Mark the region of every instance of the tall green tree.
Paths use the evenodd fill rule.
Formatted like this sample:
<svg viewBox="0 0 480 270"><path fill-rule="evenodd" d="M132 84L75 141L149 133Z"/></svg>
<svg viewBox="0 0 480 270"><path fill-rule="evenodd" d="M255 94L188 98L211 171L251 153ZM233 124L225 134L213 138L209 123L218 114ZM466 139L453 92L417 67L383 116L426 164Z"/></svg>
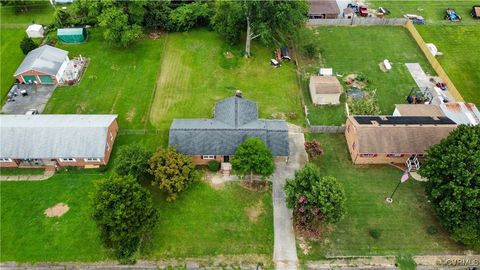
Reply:
<svg viewBox="0 0 480 270"><path fill-rule="evenodd" d="M131 263L135 261L134 256L140 246L146 243L150 238L152 231L155 226L158 216L152 202L151 196L148 191L144 188L131 176L124 177L116 176L112 176L103 180L97 184L96 191L93 196L93 218L100 230L102 241L107 248L113 249L117 258L122 263Z"/></svg>
<svg viewBox="0 0 480 270"><path fill-rule="evenodd" d="M186 4L181 6L173 10L169 15L169 22L168 26L169 30L174 31L187 31L195 26L204 24L205 25L209 23L210 14L210 10L207 3L194 2L196 3Z"/></svg>
<svg viewBox="0 0 480 270"><path fill-rule="evenodd" d="M177 199L178 194L187 189L192 183L198 179L198 174L195 169L195 165L190 157L177 152L175 148L170 147L166 149L158 149L152 156L149 161L149 173L153 175L154 179L151 185L158 186L163 192L167 193L167 201L173 201Z"/></svg>
<svg viewBox="0 0 480 270"><path fill-rule="evenodd" d="M265 44L278 43L283 42L305 24L309 7L305 0L291 1L259 0L241 0L239 1L217 1L213 23L214 28L220 33L225 35L227 41L235 40L235 36L239 37L241 34L239 26L243 26L246 31L245 51L248 58L250 55L251 41L258 38Z"/></svg>
<svg viewBox="0 0 480 270"><path fill-rule="evenodd" d="M472 246L478 249L480 248L480 125L474 126L461 125L452 132L438 144L431 147L427 152L428 154L419 171L420 175L428 179L426 186L426 192L429 199L432 203L436 214L445 228L452 233L454 239L461 242Z"/></svg>
<svg viewBox="0 0 480 270"><path fill-rule="evenodd" d="M142 36L143 32L141 26L136 24L129 24L129 17L121 8L112 6L106 9L104 9L99 19L99 24L103 29L103 34L105 39L111 44L116 45L120 45L124 47L127 47L131 45Z"/></svg>
<svg viewBox="0 0 480 270"><path fill-rule="evenodd" d="M169 18L171 11L170 5L170 1L148 1L145 7L146 11L144 18L143 24L146 28L151 29L159 29L168 30Z"/></svg>
<svg viewBox="0 0 480 270"><path fill-rule="evenodd" d="M249 175L251 180L253 180L253 174L260 174L264 178L271 176L273 174L275 167L272 154L270 150L264 142L260 139L255 137L251 137L246 140L240 145L238 147L235 152L235 157L231 160L232 167L236 173L243 177Z"/></svg>
<svg viewBox="0 0 480 270"><path fill-rule="evenodd" d="M148 174L148 169L149 167L148 162L150 158L152 153L139 145L135 144L133 145L129 145L123 146L119 148L117 156L115 160L115 170L118 174L122 176L131 175L137 179L142 178Z"/></svg>
<svg viewBox="0 0 480 270"><path fill-rule="evenodd" d="M307 164L303 169L296 171L294 179L288 179L285 188L287 206L293 209L293 214L296 224L303 229L312 229L314 225L335 223L341 220L344 216L346 211L345 204L346 199L344 191L342 187L334 177L330 176L321 177L320 172L316 166L312 164Z"/></svg>

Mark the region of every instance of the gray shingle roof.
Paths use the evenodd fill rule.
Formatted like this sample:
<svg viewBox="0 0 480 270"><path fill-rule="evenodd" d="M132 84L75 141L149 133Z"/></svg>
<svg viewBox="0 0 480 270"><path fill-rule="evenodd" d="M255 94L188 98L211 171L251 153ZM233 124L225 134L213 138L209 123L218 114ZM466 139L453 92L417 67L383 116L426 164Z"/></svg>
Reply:
<svg viewBox="0 0 480 270"><path fill-rule="evenodd" d="M42 46L29 52L24 59L13 75L16 76L25 72L32 70L54 76L58 73L58 71L62 65L65 58L68 55L68 51L63 50L47 45Z"/></svg>
<svg viewBox="0 0 480 270"><path fill-rule="evenodd" d="M237 147L249 137L257 137L263 140L271 150L274 156L288 156L289 152L288 135L288 127L286 122L282 120L276 120L258 119L258 111L256 103L239 97L233 97L218 102L215 106L215 115L214 119L174 119L170 128L169 141L169 146L175 146L180 153L191 155L234 155Z"/></svg>
<svg viewBox="0 0 480 270"><path fill-rule="evenodd" d="M22 159L33 158L43 159L60 158L104 158L107 138L107 130L110 125L117 117L117 115L0 115L0 158L7 158Z"/></svg>

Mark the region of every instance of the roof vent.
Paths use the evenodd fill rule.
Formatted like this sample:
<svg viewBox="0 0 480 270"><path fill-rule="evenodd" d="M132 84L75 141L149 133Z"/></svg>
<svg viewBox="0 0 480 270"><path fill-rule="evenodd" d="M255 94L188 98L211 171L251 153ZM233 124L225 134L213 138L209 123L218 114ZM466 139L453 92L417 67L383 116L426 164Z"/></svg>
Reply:
<svg viewBox="0 0 480 270"><path fill-rule="evenodd" d="M235 95L237 97L242 98L242 91L240 90L236 90Z"/></svg>

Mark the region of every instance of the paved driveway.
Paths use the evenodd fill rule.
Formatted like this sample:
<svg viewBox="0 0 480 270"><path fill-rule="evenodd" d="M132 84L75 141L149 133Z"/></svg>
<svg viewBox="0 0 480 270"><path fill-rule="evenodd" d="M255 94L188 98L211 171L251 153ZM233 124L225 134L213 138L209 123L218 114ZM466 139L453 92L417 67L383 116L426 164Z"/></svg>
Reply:
<svg viewBox="0 0 480 270"><path fill-rule="evenodd" d="M287 178L294 178L294 171L302 167L309 160L304 148L305 139L301 128L293 125L289 125L289 137L290 155L287 164L284 159L276 161L276 169L272 179L273 183L273 197L274 219L274 261L276 265L276 269L298 269L298 259L296 250L295 237L292 221L292 211L286 207L285 196L283 189Z"/></svg>
<svg viewBox="0 0 480 270"><path fill-rule="evenodd" d="M31 109L37 109L41 113L42 113L48 101L52 95L55 88L55 85L23 85L19 84L17 91L18 95L12 99L14 101L6 101L2 108L2 113L9 114L25 114L25 112ZM20 93L21 90L26 90L29 95L23 96Z"/></svg>

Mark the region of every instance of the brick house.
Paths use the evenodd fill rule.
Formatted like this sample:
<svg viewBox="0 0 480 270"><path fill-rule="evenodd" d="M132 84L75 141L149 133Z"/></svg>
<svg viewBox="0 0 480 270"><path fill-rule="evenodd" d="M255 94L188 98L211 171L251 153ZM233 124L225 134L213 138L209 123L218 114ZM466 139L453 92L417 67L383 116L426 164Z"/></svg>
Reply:
<svg viewBox="0 0 480 270"><path fill-rule="evenodd" d="M352 161L355 164L404 164L412 158L421 158L425 156L426 151L429 147L438 143L457 127L457 124L447 117L413 116L348 116L346 123L345 135Z"/></svg>
<svg viewBox="0 0 480 270"><path fill-rule="evenodd" d="M26 56L23 61L17 69L14 75L18 82L24 84L34 83L41 84L58 84L61 80L61 79L69 61L68 52L48 45L43 46L29 52Z"/></svg>
<svg viewBox="0 0 480 270"><path fill-rule="evenodd" d="M56 167L72 167L95 168L108 163L115 139L119 128L117 122L117 115L0 115L0 168L14 168L19 167L52 169Z"/></svg>
<svg viewBox="0 0 480 270"><path fill-rule="evenodd" d="M170 128L169 137L169 146L175 146L180 153L192 156L194 162L199 165L206 164L211 160L216 160L220 162L229 162L231 157L233 156L238 146L250 137L257 137L263 140L270 149L274 156L289 156L288 127L286 121L280 120L259 119L257 104L254 102L238 96L237 96L218 101L215 106L214 119L174 119Z"/></svg>

